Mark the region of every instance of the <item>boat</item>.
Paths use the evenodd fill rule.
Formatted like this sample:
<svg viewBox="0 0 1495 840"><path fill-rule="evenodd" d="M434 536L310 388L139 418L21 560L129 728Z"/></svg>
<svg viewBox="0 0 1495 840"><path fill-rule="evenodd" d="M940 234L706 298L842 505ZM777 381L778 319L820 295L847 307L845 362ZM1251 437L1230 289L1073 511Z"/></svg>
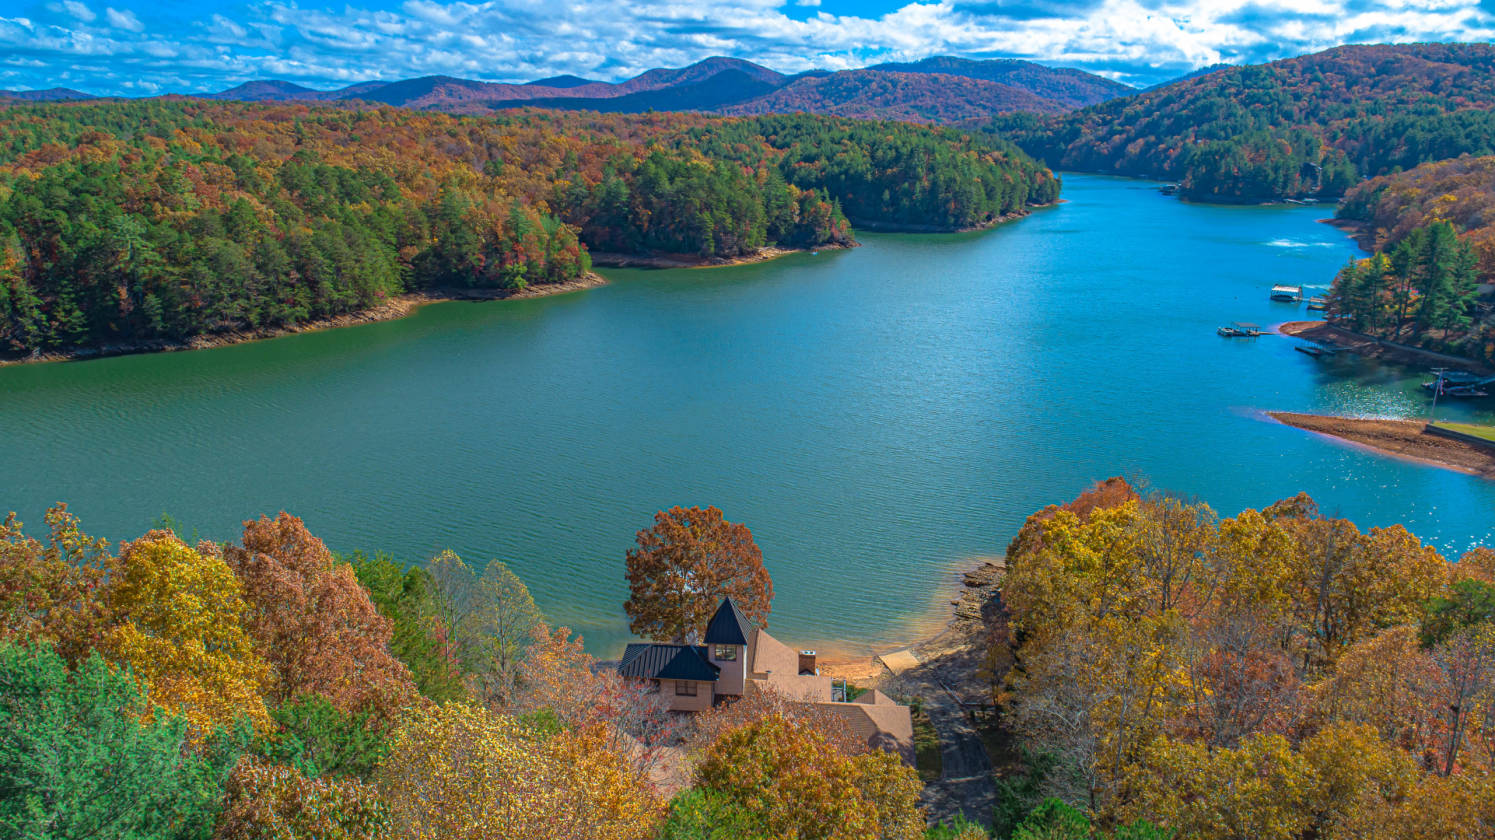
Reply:
<svg viewBox="0 0 1495 840"><path fill-rule="evenodd" d="M1338 352L1336 348L1316 345L1295 345L1294 349L1312 357L1317 358L1334 355Z"/></svg>
<svg viewBox="0 0 1495 840"><path fill-rule="evenodd" d="M1489 396L1488 392L1482 390L1476 386L1471 385L1463 386L1446 387L1443 392L1443 396L1459 398L1483 398Z"/></svg>
<svg viewBox="0 0 1495 840"><path fill-rule="evenodd" d="M1274 285L1270 292L1270 298L1275 301L1290 302L1298 302L1302 300L1302 286L1278 285Z"/></svg>
<svg viewBox="0 0 1495 840"><path fill-rule="evenodd" d="M1307 309L1311 311L1323 311L1327 310L1328 301L1326 297L1319 296L1309 298L1307 306Z"/></svg>
<svg viewBox="0 0 1495 840"><path fill-rule="evenodd" d="M1442 389L1441 393L1448 393L1450 389L1471 388L1478 388L1495 382L1495 377L1487 378L1466 372L1456 371L1443 374L1439 379L1423 382L1422 387L1429 390L1438 389L1440 381Z"/></svg>
<svg viewBox="0 0 1495 840"><path fill-rule="evenodd" d="M1256 324L1245 322L1236 322L1228 326L1222 326L1217 329L1217 334L1223 337L1258 337L1264 334L1264 331L1259 328Z"/></svg>

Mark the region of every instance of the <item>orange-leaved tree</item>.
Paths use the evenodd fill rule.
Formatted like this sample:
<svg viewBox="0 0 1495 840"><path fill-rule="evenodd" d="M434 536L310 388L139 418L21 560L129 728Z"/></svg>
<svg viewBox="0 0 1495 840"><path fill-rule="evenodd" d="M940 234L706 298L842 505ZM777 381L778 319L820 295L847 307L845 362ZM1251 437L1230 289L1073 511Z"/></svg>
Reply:
<svg viewBox="0 0 1495 840"><path fill-rule="evenodd" d="M76 666L97 645L105 620L98 592L110 559L105 540L88 537L63 503L48 510L45 517L50 533L47 543L25 536L14 512L0 522L0 640L12 640L19 643L50 642L69 663Z"/></svg>
<svg viewBox="0 0 1495 840"><path fill-rule="evenodd" d="M266 695L281 703L306 694L323 694L341 711L372 711L387 720L417 694L409 670L388 650L393 628L389 620L378 612L348 564L336 561L321 540L310 534L301 520L282 511L274 521L266 517L244 523L243 545L225 548L225 561L242 582L249 607L244 623L275 672Z"/></svg>
<svg viewBox="0 0 1495 840"><path fill-rule="evenodd" d="M682 643L692 637L699 637L723 597L730 596L750 621L765 627L772 597L772 584L759 549L746 526L725 520L719 508L677 507L656 514L653 526L637 532L637 547L628 551L626 563L631 596L624 605L630 619L630 630L639 636Z"/></svg>
<svg viewBox="0 0 1495 840"><path fill-rule="evenodd" d="M168 531L154 530L126 545L112 563L103 597L112 618L118 622L105 633L101 647L112 658L128 666L147 687L151 704L171 715L180 709L191 725L195 739L208 735L215 726L227 726L244 717L262 729L271 724L260 692L271 674L241 622L246 609L238 579L208 543L194 550Z"/></svg>

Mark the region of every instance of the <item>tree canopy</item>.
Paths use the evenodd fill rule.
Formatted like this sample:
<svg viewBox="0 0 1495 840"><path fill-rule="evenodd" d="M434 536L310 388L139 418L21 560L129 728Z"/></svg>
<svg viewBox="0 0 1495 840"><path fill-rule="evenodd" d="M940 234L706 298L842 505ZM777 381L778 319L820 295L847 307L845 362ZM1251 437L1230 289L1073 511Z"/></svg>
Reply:
<svg viewBox="0 0 1495 840"><path fill-rule="evenodd" d="M750 621L765 627L773 594L771 580L763 564L762 554L745 525L726 521L719 508L677 507L656 514L653 526L637 532L636 547L627 552L626 564L631 596L624 605L630 619L630 630L637 635L660 640L699 640L723 598L730 596Z"/></svg>

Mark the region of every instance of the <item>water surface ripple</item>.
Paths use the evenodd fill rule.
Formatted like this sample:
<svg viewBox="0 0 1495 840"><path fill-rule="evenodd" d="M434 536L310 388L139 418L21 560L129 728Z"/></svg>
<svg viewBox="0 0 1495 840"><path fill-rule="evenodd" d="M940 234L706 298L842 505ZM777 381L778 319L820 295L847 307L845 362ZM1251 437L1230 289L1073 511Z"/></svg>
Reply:
<svg viewBox="0 0 1495 840"><path fill-rule="evenodd" d="M205 351L0 369L0 509L16 509L37 533L46 504L67 499L91 530L114 539L135 537L164 510L210 537L233 537L239 519L284 508L301 516L336 549L380 549L414 560L447 546L478 562L496 556L514 565L549 615L586 633L595 651L610 654L624 637L622 558L634 532L664 505L714 503L755 531L776 582L774 630L803 645L856 639L875 647L905 640L940 603L936 583L976 557L1001 553L1025 515L1114 473L1146 474L1156 485L1205 498L1226 515L1302 491L1365 527L1400 522L1446 552L1495 541L1495 483L1366 453L1259 419L1256 409L1403 414L1425 410L1419 372L1343 359L1326 364L1292 351L1289 339L1220 340L1213 328L1232 319L1274 324L1306 313L1265 299L1273 282L1323 285L1356 249L1339 231L1318 222L1329 208L1196 206L1163 197L1143 182L1069 175L1064 204L989 233L946 236L863 235L864 248L711 271L609 271L610 287L528 302L435 305L406 320ZM1450 414L1492 420L1469 406L1450 406Z"/></svg>

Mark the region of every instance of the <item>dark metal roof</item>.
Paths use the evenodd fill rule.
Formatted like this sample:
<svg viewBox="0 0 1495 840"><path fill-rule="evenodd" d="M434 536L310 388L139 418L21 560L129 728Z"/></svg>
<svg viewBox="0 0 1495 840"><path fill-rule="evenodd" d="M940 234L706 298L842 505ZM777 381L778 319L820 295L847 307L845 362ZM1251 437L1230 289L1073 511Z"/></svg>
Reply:
<svg viewBox="0 0 1495 840"><path fill-rule="evenodd" d="M731 599L727 596L722 602L708 624L703 638L706 644L747 645L752 625Z"/></svg>
<svg viewBox="0 0 1495 840"><path fill-rule="evenodd" d="M685 645L633 643L628 645L618 667L619 673L624 676L649 679L670 679L700 681L717 681L720 669L707 660L706 647Z"/></svg>

